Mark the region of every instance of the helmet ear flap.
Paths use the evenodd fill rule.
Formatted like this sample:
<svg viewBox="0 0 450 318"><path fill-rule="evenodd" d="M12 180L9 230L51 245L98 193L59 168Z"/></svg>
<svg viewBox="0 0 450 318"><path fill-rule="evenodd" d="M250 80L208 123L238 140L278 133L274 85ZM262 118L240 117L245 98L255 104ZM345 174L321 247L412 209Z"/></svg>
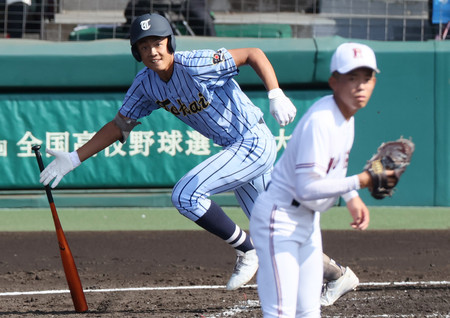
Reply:
<svg viewBox="0 0 450 318"><path fill-rule="evenodd" d="M170 35L172 36L169 36L169 51L172 53L174 53L176 49L176 43L174 35Z"/></svg>
<svg viewBox="0 0 450 318"><path fill-rule="evenodd" d="M131 47L131 51L133 56L138 62L142 62L142 59L136 47L136 45L134 45Z"/></svg>

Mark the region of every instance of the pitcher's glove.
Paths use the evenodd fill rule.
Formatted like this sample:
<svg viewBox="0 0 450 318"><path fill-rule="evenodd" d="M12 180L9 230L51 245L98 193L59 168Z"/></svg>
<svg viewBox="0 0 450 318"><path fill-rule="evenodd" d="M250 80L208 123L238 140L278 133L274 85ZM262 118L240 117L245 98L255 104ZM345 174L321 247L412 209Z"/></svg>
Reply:
<svg viewBox="0 0 450 318"><path fill-rule="evenodd" d="M369 190L375 199L382 199L388 196L392 196L395 187L404 171L409 164L413 153L415 149L415 144L409 139L404 139L402 136L399 140L384 143L377 149L377 153L373 155L371 159L367 161L364 170L370 174L372 182L372 186ZM394 176L390 177L386 177L386 170L394 170Z"/></svg>

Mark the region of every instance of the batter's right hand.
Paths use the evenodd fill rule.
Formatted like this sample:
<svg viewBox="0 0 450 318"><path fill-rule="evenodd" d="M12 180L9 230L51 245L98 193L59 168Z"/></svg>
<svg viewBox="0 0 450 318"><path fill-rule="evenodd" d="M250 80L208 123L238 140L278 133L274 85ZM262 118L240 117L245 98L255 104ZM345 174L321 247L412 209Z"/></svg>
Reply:
<svg viewBox="0 0 450 318"><path fill-rule="evenodd" d="M81 164L80 160L76 151L71 153L53 150L47 148L46 152L56 158L41 172L40 177L40 182L46 187L54 178L54 181L50 187L55 188L66 174L71 171L77 167Z"/></svg>

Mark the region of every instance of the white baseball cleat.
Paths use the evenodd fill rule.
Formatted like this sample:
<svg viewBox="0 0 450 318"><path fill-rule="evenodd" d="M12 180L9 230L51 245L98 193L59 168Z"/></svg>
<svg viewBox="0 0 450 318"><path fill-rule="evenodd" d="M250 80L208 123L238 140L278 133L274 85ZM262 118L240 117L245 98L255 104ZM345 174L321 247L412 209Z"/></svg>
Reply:
<svg viewBox="0 0 450 318"><path fill-rule="evenodd" d="M256 250L254 249L248 251L245 253L236 249L237 255L237 260L231 277L227 284L226 289L229 290L234 290L239 288L245 284L250 281L255 274L258 268L258 258L256 254Z"/></svg>
<svg viewBox="0 0 450 318"><path fill-rule="evenodd" d="M346 267L345 273L338 279L334 281L331 281L325 284L322 290L321 298L320 300L321 306L329 306L333 304L338 299L343 295L350 291L355 290L359 283L359 279L349 267Z"/></svg>

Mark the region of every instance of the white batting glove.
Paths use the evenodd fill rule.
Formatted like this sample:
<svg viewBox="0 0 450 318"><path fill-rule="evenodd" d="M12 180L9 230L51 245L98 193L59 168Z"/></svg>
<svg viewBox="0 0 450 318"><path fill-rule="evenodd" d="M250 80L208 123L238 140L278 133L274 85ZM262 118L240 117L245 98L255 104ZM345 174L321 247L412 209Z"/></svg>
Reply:
<svg viewBox="0 0 450 318"><path fill-rule="evenodd" d="M51 180L55 179L51 186L53 188L55 188L66 174L74 169L79 166L81 162L78 155L76 151L70 153L66 152L59 151L53 150L47 148L46 152L56 158L41 172L40 177L40 182L45 186L49 184Z"/></svg>
<svg viewBox="0 0 450 318"><path fill-rule="evenodd" d="M285 96L284 92L280 88L276 88L268 91L268 96L270 104L270 112L280 125L282 128L293 121L296 115L297 110L289 98Z"/></svg>

